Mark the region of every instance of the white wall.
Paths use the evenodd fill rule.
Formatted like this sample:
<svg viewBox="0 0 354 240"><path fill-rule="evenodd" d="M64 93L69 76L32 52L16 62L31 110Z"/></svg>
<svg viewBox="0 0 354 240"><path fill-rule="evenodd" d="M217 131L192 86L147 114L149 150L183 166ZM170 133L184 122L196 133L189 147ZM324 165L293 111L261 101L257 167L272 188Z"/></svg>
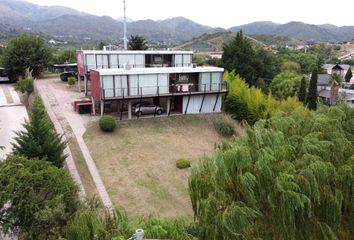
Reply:
<svg viewBox="0 0 354 240"><path fill-rule="evenodd" d="M214 112L213 109L217 98L217 94L213 94L211 95L205 95L205 97L201 113L206 113L221 112L221 110L222 94L219 95L219 98ZM199 113L200 107L203 100L203 95L197 95L195 96L191 96L190 101L188 107L187 114ZM183 114L185 111L187 106L188 100L188 96L184 96L183 99Z"/></svg>

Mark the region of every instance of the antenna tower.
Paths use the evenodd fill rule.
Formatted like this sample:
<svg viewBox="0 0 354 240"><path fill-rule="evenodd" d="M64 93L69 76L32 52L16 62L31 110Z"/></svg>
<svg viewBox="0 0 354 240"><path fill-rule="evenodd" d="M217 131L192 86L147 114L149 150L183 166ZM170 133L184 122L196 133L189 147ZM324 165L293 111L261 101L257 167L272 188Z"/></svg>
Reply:
<svg viewBox="0 0 354 240"><path fill-rule="evenodd" d="M124 24L123 22L124 26L124 50L127 50L127 27L126 12L126 0L123 0L124 10Z"/></svg>

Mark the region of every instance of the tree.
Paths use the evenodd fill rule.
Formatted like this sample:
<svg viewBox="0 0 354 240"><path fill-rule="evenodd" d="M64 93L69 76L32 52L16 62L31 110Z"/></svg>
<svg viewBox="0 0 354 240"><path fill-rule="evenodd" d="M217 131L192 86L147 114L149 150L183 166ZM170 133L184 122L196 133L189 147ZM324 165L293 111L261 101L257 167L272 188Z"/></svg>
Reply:
<svg viewBox="0 0 354 240"><path fill-rule="evenodd" d="M298 74L293 72L285 71L287 72L282 72L276 76L275 77L270 85L272 93L277 99L285 99L289 97L293 97L296 96L299 90L300 86L301 79L301 75Z"/></svg>
<svg viewBox="0 0 354 240"><path fill-rule="evenodd" d="M306 103L307 92L306 89L306 81L305 77L302 77L300 85L300 88L298 94L298 100L304 103Z"/></svg>
<svg viewBox="0 0 354 240"><path fill-rule="evenodd" d="M147 43L144 37L137 35L133 36L132 34L129 39L128 45L128 49L131 50L147 50L148 48Z"/></svg>
<svg viewBox="0 0 354 240"><path fill-rule="evenodd" d="M64 150L66 146L66 143L62 142L62 136L58 135L53 128L52 124L48 119L43 105L39 97L37 97L34 102L30 110L29 117L29 121L26 121L23 126L24 130L16 132L15 143L13 143L13 153L18 155L22 155L31 158L37 158L49 161L53 164L58 167L62 167L66 156L64 153Z"/></svg>
<svg viewBox="0 0 354 240"><path fill-rule="evenodd" d="M242 77L251 86L255 85L258 78L271 79L275 76L278 71L278 64L276 63L274 54L260 47L253 47L249 39L243 35L241 30L231 42L223 44L223 49L224 53L221 62L221 66L225 68L229 71L234 71Z"/></svg>
<svg viewBox="0 0 354 240"><path fill-rule="evenodd" d="M289 72L293 72L299 74L301 74L301 68L300 64L297 63L292 61L284 61L286 62L282 63L281 67L281 71L283 72L287 71Z"/></svg>
<svg viewBox="0 0 354 240"><path fill-rule="evenodd" d="M33 83L33 79L31 78L25 78L20 80L15 83L15 90L20 91L22 93L27 93L28 96L33 92L34 88Z"/></svg>
<svg viewBox="0 0 354 240"><path fill-rule="evenodd" d="M354 110L344 104L339 107L325 107L319 111L310 111L301 106L288 115L276 114L270 119L258 121L253 127L245 126L245 136L235 138L228 144L222 144L211 158L206 157L193 167L189 182L189 188L192 205L198 226L199 239L208 239L212 240L225 239L287 239L291 240L320 239L352 239L354 232L354 207L353 203L354 169L353 154Z"/></svg>
<svg viewBox="0 0 354 240"><path fill-rule="evenodd" d="M4 51L2 58L3 65L7 69L9 76L12 81L18 80L19 77L25 77L27 68L31 72L34 77L38 77L49 63L49 62L52 57L52 52L49 46L46 45L43 39L37 36L25 34L22 34L12 39L8 42L7 46Z"/></svg>
<svg viewBox="0 0 354 240"><path fill-rule="evenodd" d="M224 53L221 60L221 65L229 71L235 70L236 73L240 75L240 77L245 78L247 82L251 85L253 81L256 77L255 62L256 58L254 49L252 47L251 43L248 39L244 37L241 30L232 41L223 45L223 49Z"/></svg>
<svg viewBox="0 0 354 240"><path fill-rule="evenodd" d="M108 43L104 41L100 41L97 47L98 47L98 50L103 50L104 47L108 45Z"/></svg>
<svg viewBox="0 0 354 240"><path fill-rule="evenodd" d="M54 62L59 64L68 62L69 63L75 63L76 61L76 51L74 50L61 50L63 51L58 51L56 56L54 58Z"/></svg>
<svg viewBox="0 0 354 240"><path fill-rule="evenodd" d="M350 81L353 76L352 71L350 66L345 76L345 80L346 82L350 82Z"/></svg>
<svg viewBox="0 0 354 240"><path fill-rule="evenodd" d="M77 210L79 204L78 195L78 189L71 178L64 169L59 169L47 162L34 159L30 159L20 156L10 156L4 161L0 163L0 219L1 231L6 234L19 228L21 236L25 239L57 239L63 234L63 230L67 222Z"/></svg>
<svg viewBox="0 0 354 240"><path fill-rule="evenodd" d="M312 71L311 78L309 86L307 101L308 108L311 110L316 110L317 108L318 93L317 88L317 84L318 76L317 71L316 69Z"/></svg>

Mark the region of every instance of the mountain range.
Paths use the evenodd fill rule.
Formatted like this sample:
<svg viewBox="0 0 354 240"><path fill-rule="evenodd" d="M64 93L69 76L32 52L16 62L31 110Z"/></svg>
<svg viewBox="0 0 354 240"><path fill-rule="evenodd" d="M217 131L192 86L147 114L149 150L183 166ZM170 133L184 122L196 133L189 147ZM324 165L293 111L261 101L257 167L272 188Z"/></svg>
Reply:
<svg viewBox="0 0 354 240"><path fill-rule="evenodd" d="M0 37L4 38L15 35L21 32L30 32L40 34L46 36L55 36L70 39L75 39L80 40L84 39L101 40L117 40L123 38L123 23L108 16L97 16L81 12L70 8L58 6L49 7L36 5L22 0L0 0ZM263 22L256 22L244 25L233 27L229 29L214 28L197 23L183 17L177 17L158 21L150 20L128 21L127 26L129 35L142 35L148 40L157 42L178 43L186 41L206 33L223 32L229 31L234 33L242 29L245 34L258 35L275 35L304 40L325 41L331 42L348 41L354 39L354 26L350 26L338 27L330 24L320 25L307 24L300 22L291 22L284 24L279 24L267 21Z"/></svg>

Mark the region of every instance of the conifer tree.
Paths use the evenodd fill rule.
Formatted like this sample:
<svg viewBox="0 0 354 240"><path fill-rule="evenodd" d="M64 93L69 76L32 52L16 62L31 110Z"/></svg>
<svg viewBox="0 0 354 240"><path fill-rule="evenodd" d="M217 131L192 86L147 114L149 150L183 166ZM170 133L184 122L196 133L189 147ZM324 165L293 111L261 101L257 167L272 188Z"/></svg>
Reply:
<svg viewBox="0 0 354 240"><path fill-rule="evenodd" d="M308 108L311 110L316 110L317 108L318 93L317 90L317 84L318 76L316 68L312 73L309 87L307 100Z"/></svg>
<svg viewBox="0 0 354 240"><path fill-rule="evenodd" d="M306 89L306 80L304 76L301 80L300 87L298 95L298 100L304 103L305 103L306 99L307 92Z"/></svg>
<svg viewBox="0 0 354 240"><path fill-rule="evenodd" d="M34 102L30 110L29 115L29 121L27 121L23 124L24 130L16 132L15 143L13 143L13 153L16 155L22 155L28 158L35 158L47 160L57 167L62 167L66 156L64 153L64 150L66 146L66 143L62 142L62 136L56 133L51 123L47 117L45 111L44 107L39 97L37 97Z"/></svg>
<svg viewBox="0 0 354 240"><path fill-rule="evenodd" d="M353 76L352 72L351 67L350 67L347 72L345 76L345 80L346 82L350 82L350 81Z"/></svg>

